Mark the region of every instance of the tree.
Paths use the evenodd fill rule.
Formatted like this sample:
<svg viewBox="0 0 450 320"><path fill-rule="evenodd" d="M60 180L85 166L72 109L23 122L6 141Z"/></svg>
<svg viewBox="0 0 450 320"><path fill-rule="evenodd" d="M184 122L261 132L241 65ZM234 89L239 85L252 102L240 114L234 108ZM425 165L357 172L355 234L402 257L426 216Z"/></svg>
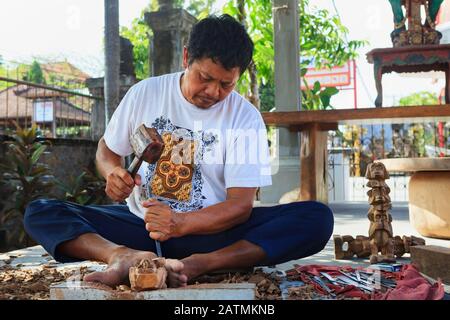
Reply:
<svg viewBox="0 0 450 320"><path fill-rule="evenodd" d="M34 60L26 76L25 75L25 80L31 82L40 84L44 84L46 82L45 81L42 69L39 63L35 60Z"/></svg>
<svg viewBox="0 0 450 320"><path fill-rule="evenodd" d="M327 9L318 9L317 7L309 5L309 0L300 0L300 27L301 31L300 38L300 44L302 59L301 67L305 67L312 62L318 68L340 66L348 61L357 57L357 49L367 44L367 41L355 40L347 41L348 30L342 23L339 17L331 14Z"/></svg>
<svg viewBox="0 0 450 320"><path fill-rule="evenodd" d="M438 96L434 93L423 91L422 92L414 93L408 96L404 97L399 100L399 105L402 106L415 106L430 105L434 105L439 104L439 100Z"/></svg>
<svg viewBox="0 0 450 320"><path fill-rule="evenodd" d="M299 6L300 14L300 47L302 57L307 57L301 61L300 68L305 69L311 62L316 68L339 66L357 56L357 49L363 46L367 42L356 40L347 42L348 29L343 25L338 16L332 15L325 9L319 9L309 5L309 0L300 0ZM254 60L259 87L266 91L261 100L261 111L268 111L274 106L270 104L273 99L266 94L274 89L267 89L274 86L274 58L272 1L268 0L245 1L246 21L247 29L255 44ZM329 97L337 93L334 89L304 93L305 107L322 108L328 107L322 103L329 101ZM252 85L250 74L246 73L239 82L238 91L248 96ZM223 11L239 19L240 13L236 0L229 0ZM309 102L308 99L314 96L314 101ZM306 73L303 69L302 75Z"/></svg>
<svg viewBox="0 0 450 320"><path fill-rule="evenodd" d="M341 66L348 61L357 57L357 49L367 44L367 41L355 40L347 41L348 30L341 22L339 16L330 14L328 10L322 9L309 5L309 0L300 0L300 44L302 60L300 64L302 71L302 78L307 74L307 66L312 64L317 68L331 68L335 66ZM310 88L306 85L306 89L302 91L303 103L303 107L308 110L314 110L332 108L331 103L331 97L339 92L337 88L322 88L319 82L315 82L313 88ZM305 78L301 81L306 84Z"/></svg>
<svg viewBox="0 0 450 320"><path fill-rule="evenodd" d="M260 109L260 102L259 85L257 77L257 71L255 61L253 57L248 67L248 71L250 86L248 94L249 101L258 109ZM238 21L248 29L246 19L247 21L247 14L245 6L245 0L237 0L238 16Z"/></svg>
<svg viewBox="0 0 450 320"><path fill-rule="evenodd" d="M244 23L255 45L255 51L250 72L246 72L241 78L238 84L237 89L240 93L248 97L255 96L255 88L259 88L256 92L260 94L261 104L261 111L268 111L273 108L274 78L274 55L272 0L255 0L251 1L229 0L223 8L223 13L227 13ZM342 65L349 60L357 57L357 49L364 46L367 42L358 40L346 41L348 29L343 25L338 16L330 14L327 10L317 8L309 5L309 0L300 0L299 8L300 12L300 40L301 56L308 58L302 60L300 67L305 68L311 61L316 68L337 66ZM148 37L147 33L151 32L144 21L144 12L157 10L158 5L156 0L152 0L148 7L143 10L141 17L135 20L130 28L122 28L122 36L129 38L133 44L136 70L137 77L141 79L149 76L148 67ZM201 1L197 0L175 0L173 5L186 8L192 14L198 18L202 18L212 12L212 7L214 0ZM324 108L323 102L329 102L330 93L336 92L330 89L326 91L325 97L322 89L314 94L318 96L319 106L313 103L305 105L313 105L317 108Z"/></svg>
<svg viewBox="0 0 450 320"><path fill-rule="evenodd" d="M149 53L149 36L153 33L145 21L145 13L159 10L158 9L158 4L157 0L151 0L149 4L142 10L140 16L132 21L131 27L122 26L120 32L121 36L130 40L133 46L134 67L137 79L141 80L150 76Z"/></svg>
<svg viewBox="0 0 450 320"><path fill-rule="evenodd" d="M184 7L191 15L195 16L199 20L206 17L213 12L213 6L215 2L215 0L191 0L189 1L181 0L176 1L178 2L180 7Z"/></svg>
<svg viewBox="0 0 450 320"><path fill-rule="evenodd" d="M130 40L134 47L133 50L134 61L136 77L139 79L143 79L150 76L149 51L149 44L150 46L149 38L152 34L152 30L150 29L145 21L145 13L159 10L159 5L157 0L151 0L147 6L142 10L140 16L132 21L131 27L122 27L120 32L121 36ZM213 10L212 8L215 0L193 0L189 1L181 0L177 0L173 2L175 7L183 7L190 13L198 19L208 16Z"/></svg>
<svg viewBox="0 0 450 320"><path fill-rule="evenodd" d="M237 0L229 0L222 12L229 14L245 25L248 32L253 40L255 48L253 59L248 71L241 77L237 88L240 92L258 105L259 95L260 95L259 88L263 87L265 91L264 97L268 100L261 100L261 111L268 111L271 107L267 102L274 99L267 94L273 93L274 73L274 55L273 32L272 1L268 0L247 1Z"/></svg>

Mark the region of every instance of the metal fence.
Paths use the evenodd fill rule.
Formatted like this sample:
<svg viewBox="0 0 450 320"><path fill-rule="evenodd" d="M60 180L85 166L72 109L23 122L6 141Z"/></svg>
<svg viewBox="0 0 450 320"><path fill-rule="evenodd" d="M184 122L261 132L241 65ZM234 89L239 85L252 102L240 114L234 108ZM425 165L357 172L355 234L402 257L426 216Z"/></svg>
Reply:
<svg viewBox="0 0 450 320"><path fill-rule="evenodd" d="M40 136L48 138L66 138L91 139L91 117L92 109L101 98L87 94L86 89L67 89L56 87L0 76L0 134L8 134L16 128L16 124L23 128L30 128L32 124L36 124Z"/></svg>
<svg viewBox="0 0 450 320"><path fill-rule="evenodd" d="M366 185L367 181L364 177L368 164L378 159L393 158L438 157L450 156L450 123L440 122L433 123L425 122L413 123L354 126L340 126L338 131L330 132L328 142L329 157L328 162L328 169L329 201L367 201L367 193L369 189ZM393 201L408 201L408 185L410 177L409 173L396 172L390 174L390 178L386 182L391 190L390 196Z"/></svg>

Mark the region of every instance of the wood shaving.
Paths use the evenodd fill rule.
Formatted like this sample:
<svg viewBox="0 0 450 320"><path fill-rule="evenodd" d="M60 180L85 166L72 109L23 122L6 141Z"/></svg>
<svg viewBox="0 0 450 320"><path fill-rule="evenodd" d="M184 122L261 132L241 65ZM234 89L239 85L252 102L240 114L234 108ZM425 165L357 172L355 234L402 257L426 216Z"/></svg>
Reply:
<svg viewBox="0 0 450 320"><path fill-rule="evenodd" d="M64 281L75 274L79 274L83 275L87 273L87 268L83 267L78 270L68 270L58 271L53 267L48 265L44 265L38 268L28 269L21 269L8 265L0 267L0 300L48 300L50 296L49 288L51 284Z"/></svg>

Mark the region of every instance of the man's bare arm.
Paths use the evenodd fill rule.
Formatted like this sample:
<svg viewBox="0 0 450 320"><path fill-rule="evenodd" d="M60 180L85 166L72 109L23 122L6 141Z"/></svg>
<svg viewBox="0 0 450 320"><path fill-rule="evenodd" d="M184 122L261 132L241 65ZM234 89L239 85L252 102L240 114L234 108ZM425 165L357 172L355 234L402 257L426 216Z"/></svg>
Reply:
<svg viewBox="0 0 450 320"><path fill-rule="evenodd" d="M189 212L188 214L180 213L180 233L184 235L194 234L192 235L211 234L221 232L229 229L244 222L250 217L256 192L256 188L229 188L227 191L227 198L225 201L197 211Z"/></svg>
<svg viewBox="0 0 450 320"><path fill-rule="evenodd" d="M135 184L140 184L140 178L137 174L134 181L129 173L124 168L124 159L109 149L102 137L98 143L98 147L96 155L96 166L101 175L105 178L107 182L105 191L110 198L115 201L120 202L127 198L131 193Z"/></svg>
<svg viewBox="0 0 450 320"><path fill-rule="evenodd" d="M96 155L96 163L97 169L100 173L106 180L109 173L113 171L117 167L124 167L124 162L123 158L112 151L108 148L103 137L99 141L97 150Z"/></svg>

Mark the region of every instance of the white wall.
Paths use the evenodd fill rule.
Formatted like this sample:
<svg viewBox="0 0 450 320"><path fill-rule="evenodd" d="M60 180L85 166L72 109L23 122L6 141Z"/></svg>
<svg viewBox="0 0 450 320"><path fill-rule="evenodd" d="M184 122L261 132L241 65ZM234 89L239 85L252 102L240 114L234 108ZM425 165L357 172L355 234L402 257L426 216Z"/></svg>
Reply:
<svg viewBox="0 0 450 320"><path fill-rule="evenodd" d="M368 201L367 191L371 189L366 186L368 180L363 177L350 177L350 166L349 157L340 152L336 154L330 154L329 159L329 174L328 181L329 189L328 198L330 202L353 201L360 201L364 202ZM385 181L391 190L390 195L392 201L408 201L408 187L410 176L392 176Z"/></svg>

